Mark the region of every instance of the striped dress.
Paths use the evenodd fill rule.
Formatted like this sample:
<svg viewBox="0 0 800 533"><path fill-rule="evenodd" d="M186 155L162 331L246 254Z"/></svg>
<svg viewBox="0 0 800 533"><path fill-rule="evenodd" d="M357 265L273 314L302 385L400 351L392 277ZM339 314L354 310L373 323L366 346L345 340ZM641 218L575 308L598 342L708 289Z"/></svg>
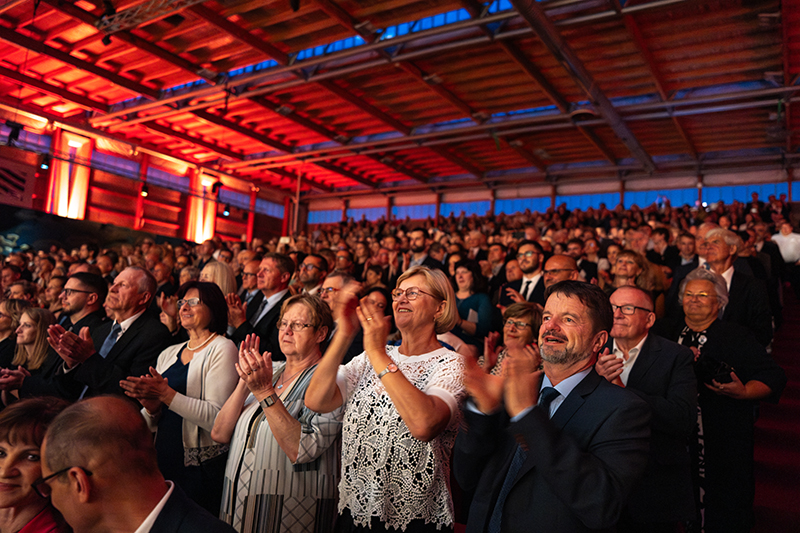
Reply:
<svg viewBox="0 0 800 533"><path fill-rule="evenodd" d="M340 437L343 408L327 414L320 414L309 411L304 405L304 395L316 365L306 370L279 395L288 412L302 424L302 430L297 464L292 464L275 439L259 405L251 394L237 423L230 446L230 452L226 469L220 518L230 524L240 533L292 533L332 531L337 512L337 487L340 469ZM276 362L273 383L281 376L285 363Z"/></svg>

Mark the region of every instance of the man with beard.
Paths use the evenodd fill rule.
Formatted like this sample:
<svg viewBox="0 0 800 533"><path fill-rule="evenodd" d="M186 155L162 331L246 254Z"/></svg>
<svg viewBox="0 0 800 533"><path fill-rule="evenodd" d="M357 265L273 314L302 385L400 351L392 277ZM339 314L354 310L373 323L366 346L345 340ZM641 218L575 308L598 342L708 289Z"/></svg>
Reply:
<svg viewBox="0 0 800 533"><path fill-rule="evenodd" d="M322 287L322 284L328 272L328 262L323 256L316 254L309 254L298 267L298 279L299 283L298 287L303 293L311 295L317 295Z"/></svg>
<svg viewBox="0 0 800 533"><path fill-rule="evenodd" d="M537 303L543 306L545 289L542 268L544 255L541 246L535 241L522 240L519 245L516 257L523 275L522 279L509 283L501 288L499 303L501 310L512 303L525 301Z"/></svg>
<svg viewBox="0 0 800 533"><path fill-rule="evenodd" d="M426 231L421 228L416 228L409 232L409 239L410 257L404 259L403 271L415 266L426 266L432 269L444 270L444 265L439 261L431 257L427 254L428 242Z"/></svg>
<svg viewBox="0 0 800 533"><path fill-rule="evenodd" d="M467 523L467 532L583 532L609 530L614 527L633 487L641 476L647 463L650 416L648 406L633 393L606 381L593 368L613 323L613 313L607 296L597 286L577 281L562 281L549 288L539 336L540 357L532 347L527 356L504 359L505 377L487 375L474 363L468 362L463 383L471 398L465 409L465 426L457 437L454 455L454 473L461 487L466 490L476 490Z"/></svg>

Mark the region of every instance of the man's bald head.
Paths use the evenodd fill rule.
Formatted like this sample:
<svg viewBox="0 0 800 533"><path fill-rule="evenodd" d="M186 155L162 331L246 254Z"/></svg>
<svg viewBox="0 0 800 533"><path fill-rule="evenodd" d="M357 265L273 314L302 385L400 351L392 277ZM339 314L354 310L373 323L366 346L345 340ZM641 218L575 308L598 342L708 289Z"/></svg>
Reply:
<svg viewBox="0 0 800 533"><path fill-rule="evenodd" d="M546 288L560 281L571 280L578 280L579 274L576 259L567 255L554 255L545 263L544 272L544 283Z"/></svg>
<svg viewBox="0 0 800 533"><path fill-rule="evenodd" d="M45 439L45 461L49 471L57 471L70 466L80 466L95 470L97 466L110 464L122 474L148 476L159 475L155 451L151 434L141 414L129 400L110 396L102 396L81 401L65 409L49 426Z"/></svg>

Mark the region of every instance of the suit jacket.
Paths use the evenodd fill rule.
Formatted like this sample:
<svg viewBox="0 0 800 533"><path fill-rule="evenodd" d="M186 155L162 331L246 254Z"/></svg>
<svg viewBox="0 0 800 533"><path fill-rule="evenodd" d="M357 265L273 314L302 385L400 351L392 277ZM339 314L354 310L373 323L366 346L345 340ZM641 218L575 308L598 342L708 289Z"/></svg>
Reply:
<svg viewBox="0 0 800 533"><path fill-rule="evenodd" d="M597 263L590 261L586 259L581 259L578 263L578 269L580 273L584 276L585 281L589 282L593 279L598 279L598 270Z"/></svg>
<svg viewBox="0 0 800 533"><path fill-rule="evenodd" d="M697 416L697 386L693 365L693 354L688 348L650 333L635 360L627 381L626 389L635 393L649 405L652 417L651 422L650 458L643 478L632 492L627 511L634 522L674 522L693 519L695 515L695 509L690 467L690 458L687 446L696 424ZM613 350L613 342L609 341L608 347Z"/></svg>
<svg viewBox="0 0 800 533"><path fill-rule="evenodd" d="M518 442L527 450L527 457L507 497L503 511L502 532L529 532L568 533L612 530L633 486L641 476L647 463L650 414L647 405L633 393L610 383L591 370L562 403L552 418L537 405L519 420L510 423L504 411L488 416L465 410L465 424L457 438L454 453L454 474L461 487L467 490L477 489L471 505L467 526L467 533L485 532Z"/></svg>
<svg viewBox="0 0 800 533"><path fill-rule="evenodd" d="M234 533L235 531L232 527L211 514L186 496L184 492L175 484L172 493L150 529L150 533Z"/></svg>
<svg viewBox="0 0 800 533"><path fill-rule="evenodd" d="M77 399L85 386L89 386L85 397L107 394L123 394L118 382L132 375L139 376L149 373L149 366L155 366L158 355L171 343L171 336L168 329L157 319L145 311L119 338L105 358L96 352L70 372L64 373L60 364L53 376L54 391L60 396L69 399ZM96 328L96 335L93 334L95 349L99 350L112 329L113 321L107 321Z"/></svg>
<svg viewBox="0 0 800 533"><path fill-rule="evenodd" d="M277 323L280 315L280 311L283 304L292 294L288 291L254 326L250 323L250 319L255 313L263 300L263 292L255 296L248 305L246 314L247 320L238 327L231 336L231 340L238 346L245 338L249 334L254 333L260 338L260 348L261 352L268 351L272 354L273 361L280 360L285 360L285 356L281 350L278 339L278 332Z"/></svg>
<svg viewBox="0 0 800 533"><path fill-rule="evenodd" d="M729 301L724 310L722 318L726 321L735 323L749 329L763 346L767 346L771 341L773 336L772 321L767 289L764 282L734 269L734 272L729 291Z"/></svg>
<svg viewBox="0 0 800 533"><path fill-rule="evenodd" d="M500 288L500 296L498 304L506 307L514 303L506 293L505 289L508 287L520 292L522 287L523 281L522 279L508 283ZM544 295L545 291L544 280L543 274L531 292L527 301L544 305Z"/></svg>

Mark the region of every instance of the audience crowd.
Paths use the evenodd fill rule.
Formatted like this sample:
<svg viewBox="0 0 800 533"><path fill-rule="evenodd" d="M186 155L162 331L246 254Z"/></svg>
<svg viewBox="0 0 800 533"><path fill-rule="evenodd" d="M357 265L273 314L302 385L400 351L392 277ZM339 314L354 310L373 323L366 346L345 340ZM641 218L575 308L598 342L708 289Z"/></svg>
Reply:
<svg viewBox="0 0 800 533"><path fill-rule="evenodd" d="M0 530L37 531L98 531L113 524L121 531L450 531L460 522L471 532L502 531L749 532L753 524L753 430L760 400L778 402L787 379L770 355L774 331L782 326L784 290L800 295L800 234L794 233L789 205L783 197L763 202L754 193L750 202L700 208L663 205L568 210L564 205L548 212L448 217L422 221L366 220L320 225L290 237L244 243L212 238L199 245L84 243L78 248L23 249L4 255L0 283L0 483L15 487L0 498Z"/></svg>

